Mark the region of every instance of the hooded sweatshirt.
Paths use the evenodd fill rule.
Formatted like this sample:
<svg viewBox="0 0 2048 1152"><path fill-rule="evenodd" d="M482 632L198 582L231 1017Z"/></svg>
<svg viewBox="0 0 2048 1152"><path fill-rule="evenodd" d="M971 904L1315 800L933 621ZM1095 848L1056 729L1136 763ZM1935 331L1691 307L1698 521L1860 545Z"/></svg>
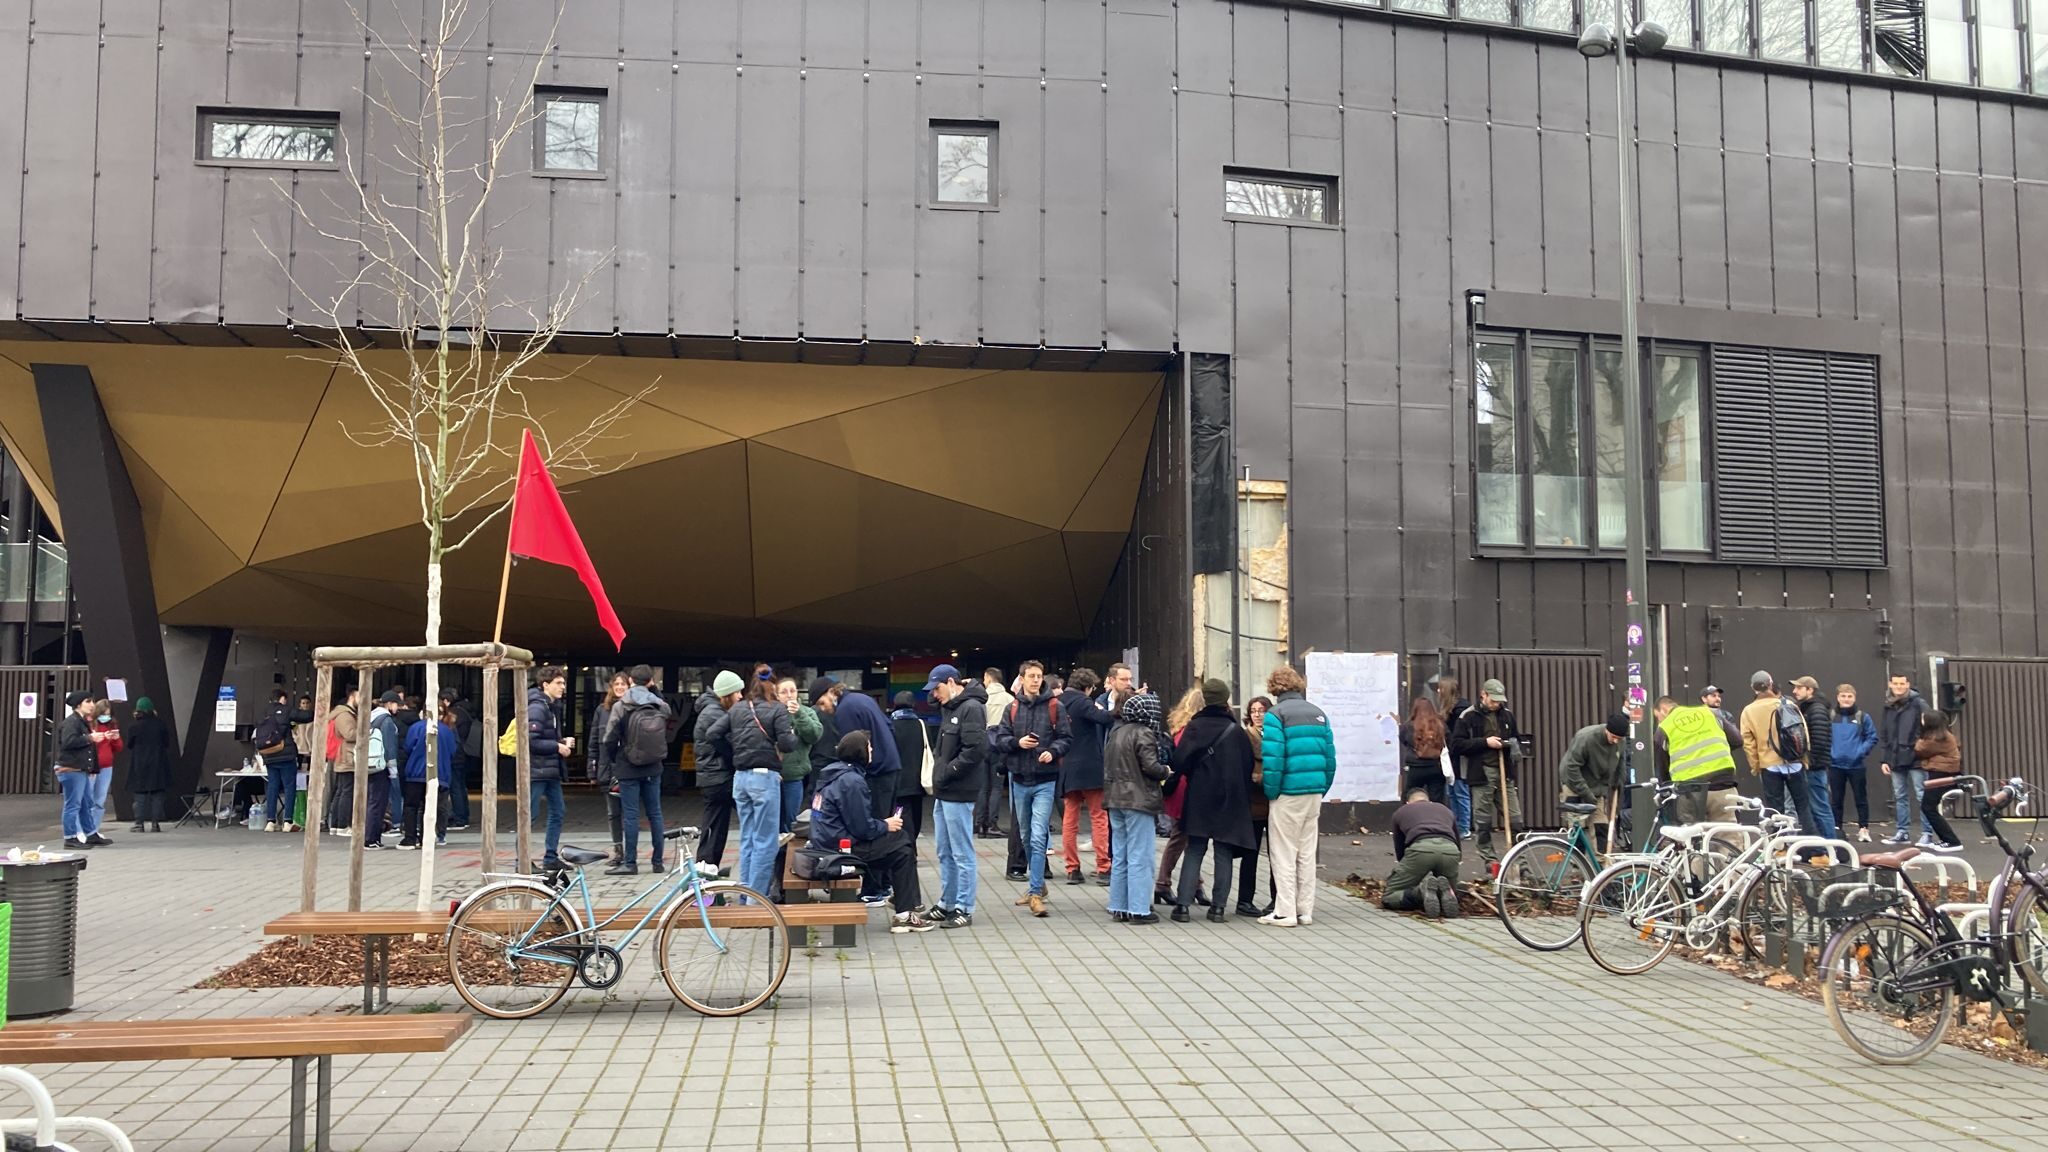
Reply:
<svg viewBox="0 0 2048 1152"><path fill-rule="evenodd" d="M871 795L864 766L844 761L834 761L821 771L812 815L810 842L823 848L835 848L843 841L850 841L856 844L879 839L888 833L886 823L873 817L871 810Z"/></svg>
<svg viewBox="0 0 2048 1152"><path fill-rule="evenodd" d="M1871 716L1858 706L1846 710L1836 707L1831 727L1831 763L1834 768L1845 771L1862 771L1869 753L1877 742L1876 726Z"/></svg>

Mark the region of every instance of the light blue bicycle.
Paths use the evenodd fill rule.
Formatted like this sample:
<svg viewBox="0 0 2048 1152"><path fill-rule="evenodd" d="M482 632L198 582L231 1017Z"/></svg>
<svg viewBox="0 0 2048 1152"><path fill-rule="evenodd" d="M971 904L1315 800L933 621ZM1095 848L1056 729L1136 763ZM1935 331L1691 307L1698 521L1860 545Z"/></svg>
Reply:
<svg viewBox="0 0 2048 1152"><path fill-rule="evenodd" d="M488 884L460 901L452 913L446 941L451 981L464 1002L486 1015L510 1020L534 1016L561 1001L574 979L595 990L612 989L626 973L624 952L651 923L656 931L662 976L671 992L691 1009L709 1016L738 1017L769 1001L785 978L791 954L787 926L781 911L763 895L735 882L711 878L716 872L692 859L697 828L668 830L667 840L683 842L676 868L619 908L596 908L582 868L608 860L607 854L562 844L558 855L566 866L547 875L487 874ZM615 947L604 940L605 931L630 921Z"/></svg>

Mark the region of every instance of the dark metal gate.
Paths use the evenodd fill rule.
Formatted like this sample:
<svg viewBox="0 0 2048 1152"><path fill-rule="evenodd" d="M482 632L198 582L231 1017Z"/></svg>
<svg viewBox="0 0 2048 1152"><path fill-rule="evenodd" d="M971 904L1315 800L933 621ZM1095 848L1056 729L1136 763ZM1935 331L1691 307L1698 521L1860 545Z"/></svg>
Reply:
<svg viewBox="0 0 2048 1152"><path fill-rule="evenodd" d="M1618 698L1610 688L1604 656L1590 652L1544 651L1534 652L1454 651L1448 653L1449 670L1458 677L1464 697L1476 704L1480 684L1489 677L1501 680L1518 724L1534 745L1533 761L1519 772L1523 819L1529 827L1556 827L1561 817L1556 805L1559 785L1558 766L1573 734L1587 725L1599 723L1618 706Z"/></svg>
<svg viewBox="0 0 2048 1152"><path fill-rule="evenodd" d="M0 794L32 794L53 792L51 739L65 693L85 689L90 676L84 666L0 666L0 703L7 708L4 718L0 718ZM21 719L19 703L26 694L36 697L35 718Z"/></svg>
<svg viewBox="0 0 2048 1152"><path fill-rule="evenodd" d="M2048 660L1946 658L1941 663L1941 677L1965 684L1970 699L1967 708L1954 722L1961 746L1964 771L1995 781L2017 776L2024 777L2040 793L2048 790L2048 757L2026 719L2034 715L2048 696ZM1938 699L1934 684L1915 683L1932 706Z"/></svg>

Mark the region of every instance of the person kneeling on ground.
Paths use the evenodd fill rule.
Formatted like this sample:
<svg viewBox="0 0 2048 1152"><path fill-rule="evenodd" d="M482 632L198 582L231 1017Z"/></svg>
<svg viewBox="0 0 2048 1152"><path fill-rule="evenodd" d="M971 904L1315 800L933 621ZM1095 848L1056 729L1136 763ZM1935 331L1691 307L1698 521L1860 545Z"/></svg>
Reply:
<svg viewBox="0 0 2048 1152"><path fill-rule="evenodd" d="M1381 905L1391 911L1421 910L1431 918L1457 917L1460 913L1457 885L1461 854L1455 835L1455 819L1448 807L1430 800L1425 790L1416 787L1408 792L1405 803L1392 818L1392 832L1397 863L1385 886Z"/></svg>
<svg viewBox="0 0 2048 1152"><path fill-rule="evenodd" d="M936 926L921 915L914 845L904 833L900 811L881 821L871 812L871 795L866 773L873 752L869 733L857 730L843 735L835 746L838 759L821 771L812 813L810 843L825 849L850 841L853 853L892 888L891 904L896 910L891 932L923 932Z"/></svg>

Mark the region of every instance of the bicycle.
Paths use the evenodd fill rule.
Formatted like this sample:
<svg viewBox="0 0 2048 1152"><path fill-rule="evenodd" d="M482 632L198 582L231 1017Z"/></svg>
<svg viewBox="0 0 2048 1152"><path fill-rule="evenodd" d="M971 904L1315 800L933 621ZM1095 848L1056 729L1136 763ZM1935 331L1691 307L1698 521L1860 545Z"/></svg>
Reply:
<svg viewBox="0 0 2048 1152"><path fill-rule="evenodd" d="M1602 968L1616 975L1637 975L1656 967L1681 940L1692 948L1708 948L1735 919L1735 910L1746 891L1775 868L1790 866L1778 861L1777 844L1797 831L1798 820L1765 809L1759 800L1741 799L1736 807L1761 816L1761 831L1732 860L1719 855L1711 848L1721 825L1704 824L1665 829L1663 835L1677 844L1676 852L1630 859L1608 866L1588 884L1580 906L1581 940L1591 958Z"/></svg>
<svg viewBox="0 0 2048 1152"><path fill-rule="evenodd" d="M1562 800L1558 806L1568 817L1556 833L1532 833L1517 841L1502 858L1492 883L1495 910L1513 939L1536 951L1558 951L1579 940L1579 901L1587 883L1600 871L1603 861L1625 853L1602 854L1589 827L1598 805ZM1672 786L1660 784L1653 795L1657 813L1649 840L1656 843L1666 807L1676 793Z"/></svg>
<svg viewBox="0 0 2048 1152"><path fill-rule="evenodd" d="M1851 1049L1878 1064L1913 1064L1938 1046L1953 1022L1957 998L1996 1005L2015 1026L2023 997L2008 995L2007 964L2037 996L2048 996L2048 869L2026 871L2033 852L2032 840L2016 849L1998 826L1997 813L2029 796L2029 785L2015 777L1993 795L1982 776L1959 776L1929 781L1927 788L1970 785L1980 824L2006 854L2006 864L1992 883L1982 931L1968 937L1902 873L1900 866L1922 854L1916 846L1863 858L1863 863L1891 872L1890 884L1875 883L1840 896L1845 923L1831 938L1821 956L1822 1000L1835 1031Z"/></svg>
<svg viewBox="0 0 2048 1152"><path fill-rule="evenodd" d="M594 905L582 868L608 860L608 854L562 845L558 855L566 866L541 877L523 874L486 874L490 882L457 903L446 936L450 980L463 1000L481 1013L505 1020L534 1016L561 1001L574 979L599 992L613 988L626 973L625 951L651 922L656 922L662 977L675 998L704 1016L740 1016L769 1001L785 978L791 956L784 914L762 894L730 880L707 880L706 868L691 857L698 829L682 828L667 831L667 841L684 841L680 864L622 907L601 913ZM653 898L615 947L604 941L604 933Z"/></svg>

